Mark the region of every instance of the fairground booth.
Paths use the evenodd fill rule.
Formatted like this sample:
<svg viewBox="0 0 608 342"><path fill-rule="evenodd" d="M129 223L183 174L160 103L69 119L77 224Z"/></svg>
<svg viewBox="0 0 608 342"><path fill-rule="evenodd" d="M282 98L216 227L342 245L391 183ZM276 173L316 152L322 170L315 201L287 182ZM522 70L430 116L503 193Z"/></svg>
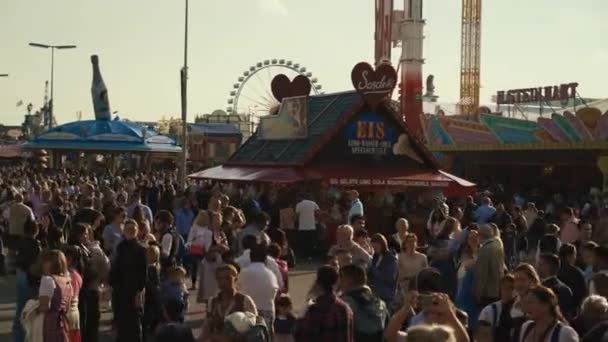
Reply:
<svg viewBox="0 0 608 342"><path fill-rule="evenodd" d="M531 88L497 92L497 104L514 111L520 106L534 105L550 113L524 118L510 117L508 111L492 113L488 110L474 119L455 116L427 115L424 120L425 133L429 148L446 170L479 182L500 184L515 191L529 191L535 189L545 189L547 195L559 192L576 194L594 187L608 190L608 100L581 101L577 98L576 83L567 83L555 86Z"/></svg>
<svg viewBox="0 0 608 342"><path fill-rule="evenodd" d="M126 169L134 169L149 170L156 164L168 163L178 158L181 148L171 139L141 125L131 122L119 120L108 120L96 118L95 120L88 120L73 122L58 126L44 132L23 146L24 149L33 150L46 150L49 154L51 167L63 167L88 168L103 167L111 170Z"/></svg>
<svg viewBox="0 0 608 342"><path fill-rule="evenodd" d="M372 197L376 194L387 193L404 196L417 203L420 197L435 198L440 194L450 197L468 195L475 191L474 184L440 170L434 158L416 136L410 131L400 115L391 105L389 95L394 87L396 77L394 69L389 66L383 74L380 69L376 71L365 62L353 69L353 82L358 90L309 97L310 85L305 78L296 77L293 82L272 80L272 92L281 104L277 114L261 117L258 129L225 164L190 175L194 179L228 182L238 182L279 185L286 184L307 192L320 188L355 189Z"/></svg>
<svg viewBox="0 0 608 342"><path fill-rule="evenodd" d="M98 167L111 170L123 169L138 170L149 170L155 165L170 164L177 160L182 150L173 139L162 135L156 131L137 123L121 120L117 117L112 119L106 87L101 75L97 56L92 56L93 76L92 96L96 119L71 122L49 129L22 146L26 150L46 150L50 158L50 166L55 168L64 167L93 169Z"/></svg>

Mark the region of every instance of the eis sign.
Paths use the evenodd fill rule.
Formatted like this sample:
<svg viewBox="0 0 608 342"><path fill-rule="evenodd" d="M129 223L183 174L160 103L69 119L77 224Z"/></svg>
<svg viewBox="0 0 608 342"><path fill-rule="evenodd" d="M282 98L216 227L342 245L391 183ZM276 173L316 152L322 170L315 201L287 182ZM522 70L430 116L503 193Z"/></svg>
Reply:
<svg viewBox="0 0 608 342"><path fill-rule="evenodd" d="M390 154L395 143L397 136L394 125L386 121L382 116L375 113L363 113L357 117L346 126L346 139L349 152L353 155L365 155L384 156Z"/></svg>

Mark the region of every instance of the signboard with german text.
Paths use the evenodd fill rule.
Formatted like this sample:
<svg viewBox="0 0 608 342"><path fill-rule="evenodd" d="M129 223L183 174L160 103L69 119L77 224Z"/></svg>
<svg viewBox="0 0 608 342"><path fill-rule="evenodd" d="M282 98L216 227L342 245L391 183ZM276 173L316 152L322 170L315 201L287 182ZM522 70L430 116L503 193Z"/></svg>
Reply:
<svg viewBox="0 0 608 342"><path fill-rule="evenodd" d="M380 112L371 111L358 114L346 124L341 133L334 137L319 154L318 158L329 163L338 162L366 165L370 163L383 162L385 166L391 164L410 165L418 165L422 163L421 159L413 149L407 136L395 119Z"/></svg>
<svg viewBox="0 0 608 342"><path fill-rule="evenodd" d="M389 178L386 179L382 178L329 178L329 185L342 186L385 186L390 187L397 186L420 187L437 187L441 188L450 186L448 181L433 181L413 180L394 178L393 179Z"/></svg>
<svg viewBox="0 0 608 342"><path fill-rule="evenodd" d="M563 105L567 105L570 99L576 98L578 83L574 82L570 83L565 83L560 85L539 87L516 89L505 91L498 91L496 95L496 102L498 105L505 104L539 103L549 103L553 101L558 101Z"/></svg>
<svg viewBox="0 0 608 342"><path fill-rule="evenodd" d="M376 113L364 113L347 125L345 131L345 136L350 154L355 155L377 155L382 156L390 154L393 145L397 140L397 136L396 127L387 121L381 116Z"/></svg>

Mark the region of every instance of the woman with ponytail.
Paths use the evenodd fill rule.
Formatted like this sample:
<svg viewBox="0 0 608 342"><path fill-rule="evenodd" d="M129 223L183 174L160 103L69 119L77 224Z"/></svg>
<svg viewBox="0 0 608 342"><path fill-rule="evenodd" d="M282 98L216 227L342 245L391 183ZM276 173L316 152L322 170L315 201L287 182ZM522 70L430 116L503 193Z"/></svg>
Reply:
<svg viewBox="0 0 608 342"><path fill-rule="evenodd" d="M530 320L524 323L519 336L519 342L578 342L579 338L575 330L570 327L560 311L557 298L551 289L541 286L537 286L529 290L525 298L525 310L527 315Z"/></svg>

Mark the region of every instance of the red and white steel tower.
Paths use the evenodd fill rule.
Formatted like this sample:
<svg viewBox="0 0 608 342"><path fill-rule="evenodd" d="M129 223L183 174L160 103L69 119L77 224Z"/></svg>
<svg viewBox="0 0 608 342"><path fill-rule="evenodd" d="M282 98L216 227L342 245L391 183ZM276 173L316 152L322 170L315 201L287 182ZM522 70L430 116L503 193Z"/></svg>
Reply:
<svg viewBox="0 0 608 342"><path fill-rule="evenodd" d="M393 0L375 0L375 19L376 23L375 30L375 64L376 66L382 63L391 63L391 52L393 41L392 42L393 20Z"/></svg>
<svg viewBox="0 0 608 342"><path fill-rule="evenodd" d="M393 43L401 44L402 50L399 62L400 78L400 105L401 113L412 133L422 137L421 115L423 114L422 97L422 67L424 63L423 52L424 29L425 21L422 16L423 0L404 0L404 11L393 11L393 0L376 0L376 56L376 64L384 62L390 62L391 55L390 50Z"/></svg>

